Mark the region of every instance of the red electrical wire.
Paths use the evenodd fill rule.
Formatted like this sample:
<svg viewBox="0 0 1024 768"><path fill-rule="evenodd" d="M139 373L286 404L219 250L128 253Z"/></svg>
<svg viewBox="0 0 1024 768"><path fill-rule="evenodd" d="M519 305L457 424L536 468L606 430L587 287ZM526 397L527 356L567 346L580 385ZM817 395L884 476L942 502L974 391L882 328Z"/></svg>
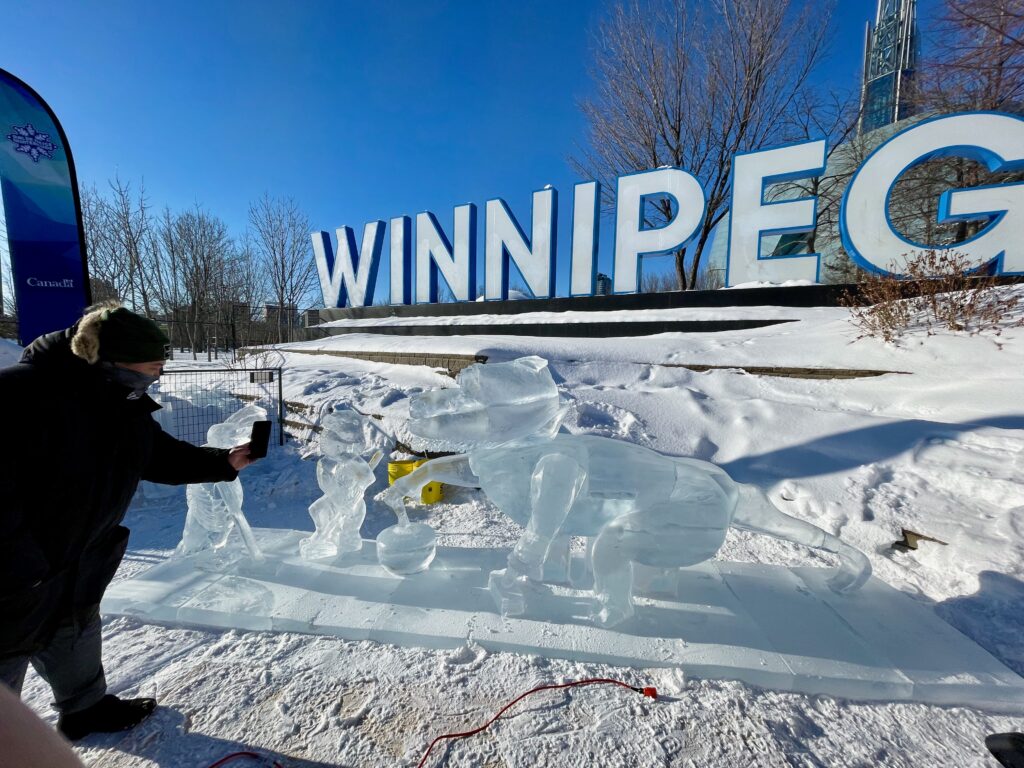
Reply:
<svg viewBox="0 0 1024 768"><path fill-rule="evenodd" d="M615 684L654 699L658 698L656 688L652 687L636 687L617 680L604 678L594 678L560 684L545 685L537 687L520 695L504 707L487 722L483 725L475 729L460 733L445 734L436 738L432 741L417 768L422 768L433 748L438 742L447 739L457 739L474 735L486 729L511 707L530 694L540 691L598 684Z"/></svg>
<svg viewBox="0 0 1024 768"><path fill-rule="evenodd" d="M246 757L259 760L265 759L260 755L256 753L247 751L241 751L227 755L209 766L208 768L218 768L223 765L240 757ZM281 764L275 761L271 764L276 768L282 768Z"/></svg>

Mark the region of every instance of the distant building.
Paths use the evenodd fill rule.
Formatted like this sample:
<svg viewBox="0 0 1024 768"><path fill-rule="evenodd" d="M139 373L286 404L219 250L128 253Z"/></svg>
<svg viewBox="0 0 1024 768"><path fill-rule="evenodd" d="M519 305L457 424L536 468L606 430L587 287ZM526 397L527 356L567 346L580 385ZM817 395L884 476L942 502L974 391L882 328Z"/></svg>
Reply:
<svg viewBox="0 0 1024 768"><path fill-rule="evenodd" d="M914 74L919 51L916 11L916 0L878 0L874 28L869 21L866 26L864 68L861 96L861 112L859 133L864 134L912 116L915 110L908 96L909 86Z"/></svg>
<svg viewBox="0 0 1024 768"><path fill-rule="evenodd" d="M289 305L282 308L281 305L273 304L264 304L263 318L260 318L270 326L287 328L298 327L300 323L299 311L297 307L293 305Z"/></svg>
<svg viewBox="0 0 1024 768"><path fill-rule="evenodd" d="M302 323L303 327L308 328L321 324L320 309L310 309L306 309L302 314Z"/></svg>

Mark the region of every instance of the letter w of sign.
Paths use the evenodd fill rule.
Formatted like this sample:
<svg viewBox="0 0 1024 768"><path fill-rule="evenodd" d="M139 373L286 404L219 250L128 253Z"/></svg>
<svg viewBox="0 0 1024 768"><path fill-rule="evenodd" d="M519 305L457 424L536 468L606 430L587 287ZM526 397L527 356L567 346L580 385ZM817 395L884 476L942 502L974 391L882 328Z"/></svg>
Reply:
<svg viewBox="0 0 1024 768"><path fill-rule="evenodd" d="M323 231L312 233L313 250L326 307L361 307L371 300L376 282L386 225L382 220L365 224L361 249L357 251L354 230L346 226L337 229L338 252L334 253L329 233Z"/></svg>

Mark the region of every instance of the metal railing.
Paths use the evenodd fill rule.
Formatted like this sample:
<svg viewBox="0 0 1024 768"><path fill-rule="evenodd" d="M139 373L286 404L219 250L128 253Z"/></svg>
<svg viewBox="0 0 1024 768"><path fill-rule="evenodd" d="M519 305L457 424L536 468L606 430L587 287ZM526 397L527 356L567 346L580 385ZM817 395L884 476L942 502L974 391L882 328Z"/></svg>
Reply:
<svg viewBox="0 0 1024 768"><path fill-rule="evenodd" d="M178 438L197 445L205 444L210 427L223 421L246 405L256 404L265 408L273 424L272 443L275 436L278 444L283 446L285 437L284 427L285 409L282 381L282 367L270 368L233 368L173 369L164 371L158 384L150 389L150 394L163 408L154 415L165 431Z"/></svg>

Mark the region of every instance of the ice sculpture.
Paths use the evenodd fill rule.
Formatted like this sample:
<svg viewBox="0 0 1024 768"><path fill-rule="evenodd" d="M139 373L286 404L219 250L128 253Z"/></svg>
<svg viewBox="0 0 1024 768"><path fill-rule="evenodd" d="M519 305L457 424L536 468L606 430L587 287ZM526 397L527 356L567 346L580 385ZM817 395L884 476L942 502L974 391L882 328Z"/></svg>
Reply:
<svg viewBox="0 0 1024 768"><path fill-rule="evenodd" d="M376 538L376 547L378 562L391 573L402 576L410 575L427 569L436 555L436 535L433 529L424 523L411 523L400 499L398 505L392 505L398 518L397 524L381 531Z"/></svg>
<svg viewBox="0 0 1024 768"><path fill-rule="evenodd" d="M243 500L243 490L240 480L236 479L229 482L191 484L187 486L186 497L188 510L182 539L175 551L180 554L190 554L206 549L221 550L232 531L237 528L251 556L258 561L264 559L242 510ZM253 422L267 419L267 411L261 407L250 404L237 411L223 422L209 427L206 447L231 448L248 442Z"/></svg>
<svg viewBox="0 0 1024 768"><path fill-rule="evenodd" d="M403 508L401 511L395 510L400 520L397 524L381 531L376 538L378 562L387 570L395 575L406 576L425 570L433 560L436 554L436 535L433 529L426 524L410 522Z"/></svg>
<svg viewBox="0 0 1024 768"><path fill-rule="evenodd" d="M319 442L321 455L317 467L317 481L324 494L310 505L309 512L315 525L315 533L300 542L300 554L303 559L309 560L334 557L343 552L358 551L362 544L360 529L366 514L364 492L375 480L374 469L384 454L378 449L368 461L361 457L372 449L371 428L366 419L354 411L340 410L326 414L321 424L322 429Z"/></svg>
<svg viewBox="0 0 1024 768"><path fill-rule="evenodd" d="M503 615L523 614L530 587L546 578L559 581L567 578L569 536L593 537L591 561L597 602L593 618L610 627L632 616L634 563L664 569L689 566L713 557L723 543L728 526L769 535L837 554L840 562L828 585L837 592L857 589L869 579L871 566L864 554L823 530L778 511L758 488L733 481L720 467L704 461L668 456L635 444L597 436L559 433L566 411L544 359L529 356L507 363L469 366L458 375L455 387L425 392L411 402L409 430L416 436L466 452L432 460L396 482L382 497L405 521L404 497L418 498L421 488L431 481L481 488L499 509L525 528L502 570L490 573L489 588Z"/></svg>

